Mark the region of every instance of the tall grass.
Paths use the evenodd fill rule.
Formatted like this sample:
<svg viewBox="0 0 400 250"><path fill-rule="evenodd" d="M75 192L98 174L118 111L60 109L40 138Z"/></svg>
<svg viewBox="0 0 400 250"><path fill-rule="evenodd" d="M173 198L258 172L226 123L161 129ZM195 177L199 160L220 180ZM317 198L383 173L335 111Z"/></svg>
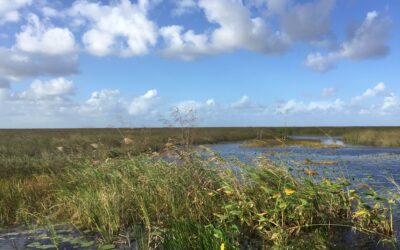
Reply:
<svg viewBox="0 0 400 250"><path fill-rule="evenodd" d="M74 161L90 159L103 161L108 158L113 158L128 154L132 156L145 152L162 150L165 144L169 141L182 145L189 144L208 144L229 141L241 141L254 139L263 140L278 138L284 138L290 135L345 135L345 140L350 143L357 144L400 146L399 140L400 128L377 128L339 127L309 128L305 127L297 128L202 128L181 127L183 128L168 128L106 129L70 129L0 130L0 176L28 176L32 174L48 173L50 171L60 171ZM182 126L189 125L183 122ZM97 147L93 147L94 143Z"/></svg>
<svg viewBox="0 0 400 250"><path fill-rule="evenodd" d="M354 131L344 134L343 137L344 141L349 144L360 145L375 146L398 147L400 146L400 130L398 129L376 130L378 129L370 129L366 130Z"/></svg>
<svg viewBox="0 0 400 250"><path fill-rule="evenodd" d="M134 157L117 158L101 162L89 160L71 165L63 171L37 175L21 178L0 178L0 224L4 226L23 223L31 223L64 222L99 233L102 242L121 242L121 238L130 239L126 244L131 244L134 240L141 249L218 249L222 246L228 249L237 249L241 247L282 249L283 248L322 248L330 246L330 235L338 228L347 228L378 235L384 239L390 238L392 234L389 210L382 204L372 207L364 203L357 190L346 190L347 182L340 180L335 181L326 179L318 182L310 177L295 177L285 169L263 161L257 167L240 164L241 169L231 168L229 164L210 151L206 152L207 157L201 157L195 152L172 148L173 156L166 161L155 155L144 154Z"/></svg>

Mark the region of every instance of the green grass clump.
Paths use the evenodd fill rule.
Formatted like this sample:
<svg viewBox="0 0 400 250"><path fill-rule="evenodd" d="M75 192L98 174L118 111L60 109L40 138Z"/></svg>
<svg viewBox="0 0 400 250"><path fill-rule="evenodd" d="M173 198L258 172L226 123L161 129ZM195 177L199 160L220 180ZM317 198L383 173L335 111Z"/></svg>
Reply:
<svg viewBox="0 0 400 250"><path fill-rule="evenodd" d="M372 207L365 204L356 190L346 190L347 181L339 180L335 182L328 180L317 181L309 177L295 177L283 168L267 163L261 163L257 166L247 166L243 164L239 171L233 169L216 155L209 151L206 158L199 157L196 153L178 149L174 153L174 161L165 161L156 156L142 154L134 157L115 158L110 160L94 163L90 159L72 164L63 171L25 177L0 178L0 224L4 226L23 223L70 223L83 230L87 229L100 234L101 244L121 242L121 236L135 241L141 249L218 249L223 245L225 249L254 248L322 248L331 246L330 235L338 228L350 228L387 238L392 234L389 218L389 210L382 205Z"/></svg>

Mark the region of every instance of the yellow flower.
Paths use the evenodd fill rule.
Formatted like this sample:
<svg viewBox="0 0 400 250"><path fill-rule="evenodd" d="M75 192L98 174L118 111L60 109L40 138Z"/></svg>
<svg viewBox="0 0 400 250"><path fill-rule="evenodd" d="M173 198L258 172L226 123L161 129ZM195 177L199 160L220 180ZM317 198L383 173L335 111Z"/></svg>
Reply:
<svg viewBox="0 0 400 250"><path fill-rule="evenodd" d="M359 210L355 212L355 217L357 217L365 215L368 213L365 209L361 209L363 210Z"/></svg>
<svg viewBox="0 0 400 250"><path fill-rule="evenodd" d="M295 194L295 190L289 188L285 188L284 191L285 194L289 196L293 194L294 192Z"/></svg>
<svg viewBox="0 0 400 250"><path fill-rule="evenodd" d="M220 246L220 250L225 250L225 244L223 242Z"/></svg>

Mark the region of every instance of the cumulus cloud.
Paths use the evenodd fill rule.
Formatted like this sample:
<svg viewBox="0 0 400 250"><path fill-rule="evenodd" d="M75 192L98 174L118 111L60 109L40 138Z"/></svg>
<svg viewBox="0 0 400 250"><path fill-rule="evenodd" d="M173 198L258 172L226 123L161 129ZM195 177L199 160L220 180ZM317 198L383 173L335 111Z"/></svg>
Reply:
<svg viewBox="0 0 400 250"><path fill-rule="evenodd" d="M16 48L23 52L32 53L36 53L52 55L61 55L72 54L76 48L74 36L70 30L66 28L48 27L40 22L39 18L32 13L28 19L28 25L23 27L22 31L16 35Z"/></svg>
<svg viewBox="0 0 400 250"><path fill-rule="evenodd" d="M156 103L157 97L157 92L156 88L151 90L147 91L144 95L134 98L132 102L130 104L128 108L128 113L133 116L142 115L148 113L152 111Z"/></svg>
<svg viewBox="0 0 400 250"><path fill-rule="evenodd" d="M19 80L32 77L44 76L48 75L53 76L66 76L79 73L78 64L78 55L72 55L64 56L35 53L34 54L21 52L14 48L8 48L0 47L0 75L7 80Z"/></svg>
<svg viewBox="0 0 400 250"><path fill-rule="evenodd" d="M19 9L31 4L33 0L4 0L0 1L0 25L10 22L16 22L20 20L20 16Z"/></svg>
<svg viewBox="0 0 400 250"><path fill-rule="evenodd" d="M389 48L387 44L387 41L389 37L389 30L390 22L388 18L375 11L372 11L367 14L363 23L351 33L347 41L343 42L338 50L329 53L325 55L318 53L309 54L305 64L310 68L317 71L325 72L334 68L337 60L348 59L357 61L361 60L379 58L385 56L389 53Z"/></svg>
<svg viewBox="0 0 400 250"><path fill-rule="evenodd" d="M400 109L400 99L393 93L389 94L391 95L385 97L381 108L384 111L388 111L394 109Z"/></svg>
<svg viewBox="0 0 400 250"><path fill-rule="evenodd" d="M252 18L249 9L244 6L241 1L233 0L223 0L219 1L209 0L200 0L198 4L204 12L209 23L216 24L218 27L210 32L196 34L193 30L185 30L183 26L173 25L160 28L160 33L163 38L165 43L165 47L163 51L164 55L172 57L176 57L184 59L192 59L202 55L222 53L231 51L235 49L246 49L257 52L277 54L285 52L288 48L289 44L287 37L283 34L278 32L274 32L267 22L263 18L259 17Z"/></svg>
<svg viewBox="0 0 400 250"><path fill-rule="evenodd" d="M157 90L153 89L146 92L144 95L136 97L131 101L127 101L125 97L121 96L120 90L115 89L113 90L106 90L96 91L92 93L90 98L84 103L79 107L79 111L86 114L97 115L113 115L115 116L123 114L128 114L134 116L140 116L138 115L146 116L146 114L152 112L155 107L157 103Z"/></svg>
<svg viewBox="0 0 400 250"><path fill-rule="evenodd" d="M33 81L29 89L21 93L20 98L28 100L40 100L59 99L63 99L67 96L73 95L75 92L75 88L73 82L68 80L64 78L55 78L57 79L52 79L48 81L37 80Z"/></svg>
<svg viewBox="0 0 400 250"><path fill-rule="evenodd" d="M208 99L206 102L206 106L211 107L217 106L216 105L216 103L214 99Z"/></svg>
<svg viewBox="0 0 400 250"><path fill-rule="evenodd" d="M112 2L108 5L103 5L99 3L91 2L84 0L78 0L73 5L69 11L69 15L80 20L83 19L87 21L89 28L83 35L82 40L86 50L90 53L97 56L115 55L126 56L135 56L145 54L149 52L149 47L154 46L157 41L157 27L155 23L147 18L147 14L150 3L146 0L139 0L137 4L133 4L128 0L123 0Z"/></svg>
<svg viewBox="0 0 400 250"><path fill-rule="evenodd" d="M67 76L78 73L78 61L77 46L75 43L74 35L66 28L60 28L46 22L42 22L35 14L30 14L27 18L27 23L22 27L20 32L15 35L15 44L11 47L0 47L0 74L3 81L12 82L28 78L32 78L46 76L53 76L58 77L63 76Z"/></svg>
<svg viewBox="0 0 400 250"><path fill-rule="evenodd" d="M251 104L250 99L247 95L243 96L238 100L232 103L231 106L233 108L246 108L250 106Z"/></svg>
<svg viewBox="0 0 400 250"><path fill-rule="evenodd" d="M352 102L358 102L378 95L384 93L386 89L386 85L382 82L381 82L377 84L372 88L370 88L366 89L362 95L358 96L352 98Z"/></svg>
<svg viewBox="0 0 400 250"><path fill-rule="evenodd" d="M140 119L147 120L155 109L157 102L157 91L153 89L148 91L143 95L135 98L130 103L117 89L111 90L104 89L99 91L94 91L86 101L79 101L73 98L75 95L75 87L72 81L62 78L56 78L47 80L34 80L30 86L26 90L19 92L15 92L8 88L0 88L0 114L4 117L11 117L18 120L23 118L30 117L34 114L40 119L54 119L58 121L62 121L68 126L76 126L79 121L83 121L87 124L91 124L89 119L93 118L98 123L103 124L120 117L127 119L131 116L140 116ZM46 127L47 124L36 123L35 126ZM101 117L108 120L99 120ZM23 124L29 124L28 120Z"/></svg>
<svg viewBox="0 0 400 250"><path fill-rule="evenodd" d="M120 99L120 91L116 89L112 90L108 90L104 89L105 90L97 91L93 92L88 100L79 107L79 112L87 114L97 115L98 114L111 113L120 111L122 109L123 103Z"/></svg>
<svg viewBox="0 0 400 250"><path fill-rule="evenodd" d="M202 111L208 109L212 109L216 107L216 103L214 99L211 98L211 99L206 100L205 102L201 102L193 100L189 100L181 102L180 102L174 106L181 112L198 111Z"/></svg>
<svg viewBox="0 0 400 250"><path fill-rule="evenodd" d="M63 114L69 113L73 114L76 104L72 102L72 98L75 94L75 88L73 82L63 78L54 78L56 79L43 80L35 79L25 91L16 92L9 88L0 89L0 115L8 118L6 119L10 124L16 123L12 127L31 126L34 119L40 125L40 121L47 117L55 119L56 116L62 117ZM49 123L43 123L41 127L50 127ZM64 124L68 121L61 119Z"/></svg>
<svg viewBox="0 0 400 250"><path fill-rule="evenodd" d="M276 108L276 113L282 114L295 113L305 112L324 111L339 111L343 109L345 105L345 103L340 99L336 99L336 100L331 102L325 101L314 101L307 103L306 103L302 101L290 100L280 105Z"/></svg>
<svg viewBox="0 0 400 250"><path fill-rule="evenodd" d="M47 6L43 6L41 9L41 11L43 15L44 16L48 18L60 16L62 16L62 14L61 14L55 9L51 7Z"/></svg>

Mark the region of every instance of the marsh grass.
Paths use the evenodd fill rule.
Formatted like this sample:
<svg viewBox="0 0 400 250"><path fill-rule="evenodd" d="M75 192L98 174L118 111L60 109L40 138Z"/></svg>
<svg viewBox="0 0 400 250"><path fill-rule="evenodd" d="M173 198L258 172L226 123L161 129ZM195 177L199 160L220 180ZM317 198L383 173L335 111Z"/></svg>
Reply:
<svg viewBox="0 0 400 250"><path fill-rule="evenodd" d="M145 152L161 151L167 142L181 145L214 143L228 141L239 141L254 138L262 131L264 135L274 133L274 129L266 128L184 128L168 128L106 129L52 129L22 130L0 130L0 177L28 176L32 174L50 173L56 171L62 171L64 167L74 162L88 160L104 161L108 158L116 158L128 155L135 156Z"/></svg>
<svg viewBox="0 0 400 250"><path fill-rule="evenodd" d="M353 131L345 134L343 136L344 141L349 144L358 145L375 146L398 147L400 146L400 130L393 128L391 129L382 130L376 129L369 129L357 131Z"/></svg>
<svg viewBox="0 0 400 250"><path fill-rule="evenodd" d="M344 139L350 144L394 146L400 146L399 138L400 129L395 127L382 128L376 127L365 128L357 127L331 127L317 128L313 127L291 128L265 128L259 127L237 128L200 128L184 127L193 124L193 119L183 119L178 113L174 116L174 122L183 127L179 128L138 128L130 129L126 128L92 129L36 129L14 130L0 130L0 176L28 176L32 174L49 173L49 171L60 171L74 161L79 160L92 159L102 161L108 158L120 157L128 154L132 156L145 152L162 150L168 141L181 145L198 144L208 144L232 141L259 140L254 141L254 145L274 146L285 145L278 140L290 142L286 138L291 135L321 135L340 136L344 135ZM304 142L306 146L320 147L313 142ZM92 148L92 144L97 144L97 149Z"/></svg>
<svg viewBox="0 0 400 250"><path fill-rule="evenodd" d="M284 168L263 161L256 166L250 166L242 163L239 171L230 167L230 163L223 160L217 155L203 147L204 152L200 156L197 151L191 151L171 145L172 156L164 160L152 154L122 157L95 163L89 159L72 163L64 171L36 174L26 177L0 178L0 225L65 223L73 225L83 230L89 230L99 234L99 244L122 242L126 244L137 244L140 249L218 249L223 245L227 249L238 249L242 247L257 249L274 248L278 249L287 248L295 249L311 247L322 249L331 246L330 236L339 228L351 229L390 240L393 232L390 222L390 211L384 204L384 200L376 201L377 205L372 207L366 204L357 190L347 190L348 183L343 180L336 181L325 179L318 181L310 177L295 177Z"/></svg>
<svg viewBox="0 0 400 250"><path fill-rule="evenodd" d="M392 205L391 200L379 197L369 188L369 201L365 200L365 190L349 189L347 180L330 180L309 175L294 176L283 167L274 165L271 161L259 161L255 167L241 162L234 162L235 167L203 146L201 155L189 145L230 141L255 140L269 143L276 138L287 141L286 135L309 133L309 128L294 129L268 128L166 128L162 129L105 129L0 131L0 228L18 225L47 226L58 223L69 224L82 230L93 232L99 236L97 244L106 246L111 244L136 245L141 249L221 249L237 249L241 248L256 249L284 249L330 248L334 233L343 229L357 231L388 242L393 240ZM335 133L349 132L347 129L338 129ZM304 142L304 146L310 146L314 142Z"/></svg>

